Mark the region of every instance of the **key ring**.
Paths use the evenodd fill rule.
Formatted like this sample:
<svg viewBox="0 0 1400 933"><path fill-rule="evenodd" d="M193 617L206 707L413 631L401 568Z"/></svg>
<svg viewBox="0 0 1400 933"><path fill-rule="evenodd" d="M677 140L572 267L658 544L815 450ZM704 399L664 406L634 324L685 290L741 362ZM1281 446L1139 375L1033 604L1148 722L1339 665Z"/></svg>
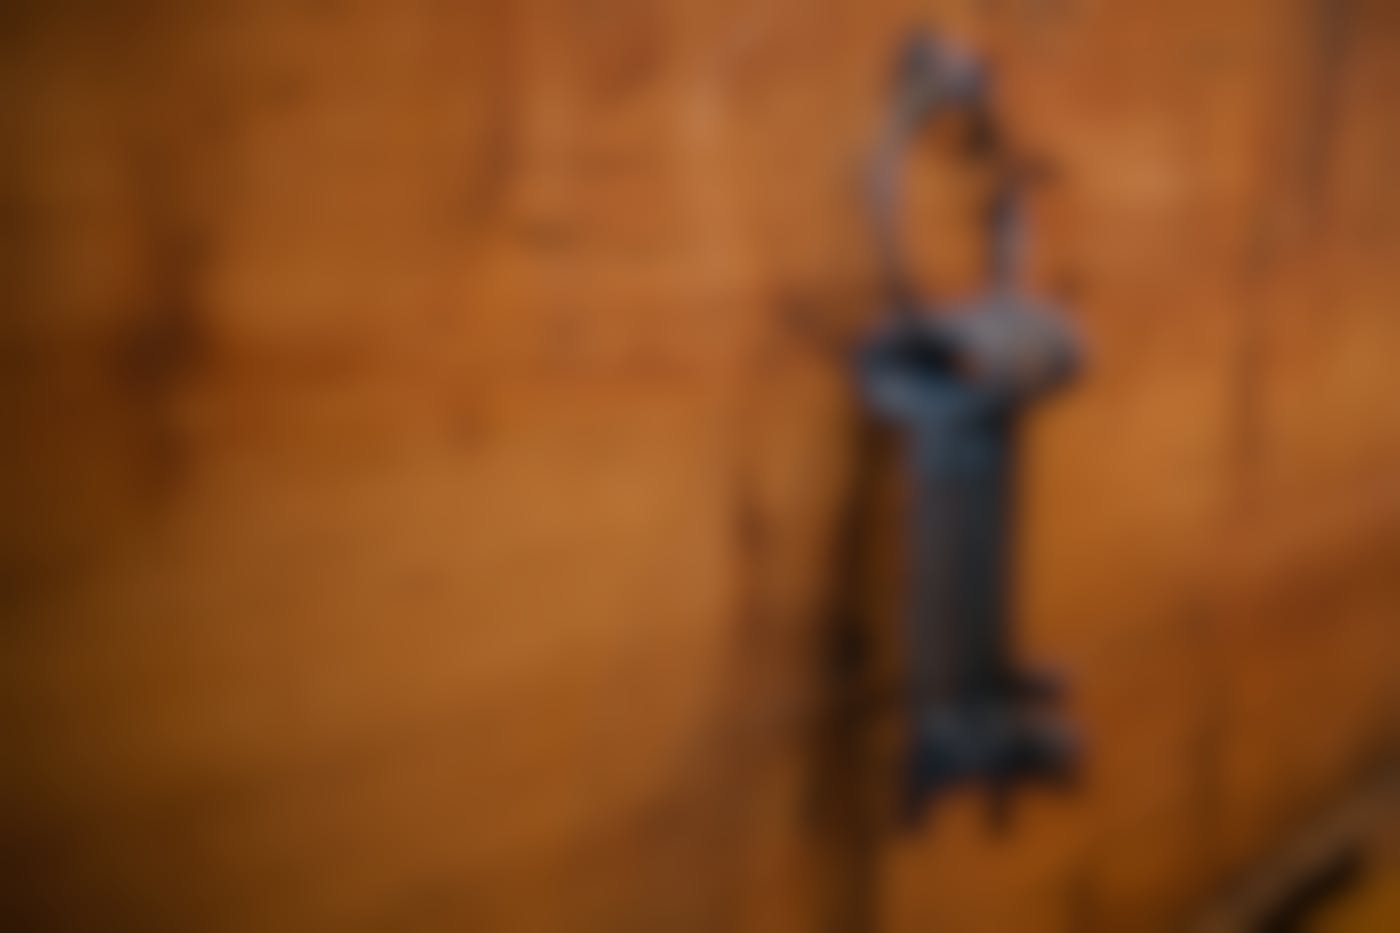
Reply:
<svg viewBox="0 0 1400 933"><path fill-rule="evenodd" d="M869 200L882 288L894 317L908 317L937 304L920 297L909 271L911 263L900 233L903 193L902 163L906 152L921 130L944 116L961 112L972 121L973 141L978 149L993 151L1004 164L989 216L989 233L992 239L989 274L996 288L1011 288L1019 275L1025 236L1022 205L1023 174L1009 164L1002 137L989 104L990 75L984 63L966 50L926 31L911 37L897 67L895 99L869 168Z"/></svg>

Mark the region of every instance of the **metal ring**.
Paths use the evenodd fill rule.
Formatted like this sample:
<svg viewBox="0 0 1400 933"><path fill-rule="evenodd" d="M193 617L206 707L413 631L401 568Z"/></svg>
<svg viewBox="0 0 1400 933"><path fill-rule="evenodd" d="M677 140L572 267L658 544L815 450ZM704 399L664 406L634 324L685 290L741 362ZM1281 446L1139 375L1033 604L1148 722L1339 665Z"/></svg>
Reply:
<svg viewBox="0 0 1400 933"><path fill-rule="evenodd" d="M960 112L971 116L980 139L994 149L1003 148L988 102L989 77L984 63L971 53L927 31L912 36L901 55L894 103L870 166L869 195L880 276L892 311L897 318L911 316L927 304L918 294L909 271L910 262L900 234L903 156L921 129L945 115ZM990 231L993 241L990 273L995 283L1009 285L1016 277L1022 250L1023 228L1020 185L1015 173L1006 171L990 214Z"/></svg>

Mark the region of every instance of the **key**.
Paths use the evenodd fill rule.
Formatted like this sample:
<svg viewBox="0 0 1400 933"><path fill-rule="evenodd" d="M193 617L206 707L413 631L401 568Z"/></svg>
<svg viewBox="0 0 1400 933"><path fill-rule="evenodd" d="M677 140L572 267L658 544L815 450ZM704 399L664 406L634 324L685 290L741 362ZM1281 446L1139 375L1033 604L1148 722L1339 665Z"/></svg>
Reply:
<svg viewBox="0 0 1400 933"><path fill-rule="evenodd" d="M989 790L993 816L1004 816L1011 787L1027 778L1064 782L1073 777L1077 742L1054 710L1061 691L1053 678L1023 671L1015 661L1011 622L1010 542L1015 528L1014 494L1018 428L1030 407L1071 381L1080 363L1077 342L1062 313L1026 294L1018 282L1024 235L1020 180L1009 172L990 210L990 281L980 296L952 306L923 301L909 288L894 234L897 194L890 158L877 176L877 223L888 227L883 238L892 305L884 323L863 347L858 365L860 387L872 413L902 433L913 495L909 537L911 582L906 630L908 653L908 761L903 805L910 819L917 819L931 794L958 783L979 782ZM983 98L986 81L977 62L924 38L909 56L923 66L905 70L942 90L919 89L913 99L938 104L919 114L901 103L896 115L907 136L918 123L952 107L971 108L990 126ZM898 148L898 132L887 138L887 154Z"/></svg>

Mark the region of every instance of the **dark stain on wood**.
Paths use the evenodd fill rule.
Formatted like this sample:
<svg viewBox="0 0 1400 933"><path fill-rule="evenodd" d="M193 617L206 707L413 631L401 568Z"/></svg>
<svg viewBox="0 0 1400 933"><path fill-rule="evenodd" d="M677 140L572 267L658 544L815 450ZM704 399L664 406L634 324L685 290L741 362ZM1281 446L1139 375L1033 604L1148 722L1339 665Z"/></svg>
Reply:
<svg viewBox="0 0 1400 933"><path fill-rule="evenodd" d="M1350 0L1314 0L1313 67L1311 98L1307 103L1310 111L1300 125L1304 133L1303 146L1302 186L1307 218L1314 229L1324 224L1327 204L1327 191L1343 100L1342 93L1354 18Z"/></svg>
<svg viewBox="0 0 1400 933"><path fill-rule="evenodd" d="M148 301L129 324L113 340L111 371L115 387L127 406L133 425L137 480L149 498L165 499L178 485L187 465L187 451L178 407L182 395L210 360L208 326L199 304L199 284L208 265L208 238L179 216L171 182L159 169L159 161L146 164L138 177L138 190L148 236Z"/></svg>

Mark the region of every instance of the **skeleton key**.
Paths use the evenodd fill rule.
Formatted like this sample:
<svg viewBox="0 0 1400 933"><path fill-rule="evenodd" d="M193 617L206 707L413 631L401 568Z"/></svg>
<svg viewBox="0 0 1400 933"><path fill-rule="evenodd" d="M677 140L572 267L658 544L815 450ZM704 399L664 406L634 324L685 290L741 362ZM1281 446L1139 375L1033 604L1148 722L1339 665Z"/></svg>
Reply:
<svg viewBox="0 0 1400 933"><path fill-rule="evenodd" d="M1023 234L1020 179L1008 174L990 212L991 287L974 299L951 306L931 305L918 299L905 272L897 235L897 160L917 125L955 108L967 112L987 137L995 137L985 102L986 79L980 63L930 37L917 38L905 61L903 90L874 177L876 217L893 311L863 348L858 366L863 393L874 414L903 431L913 483L912 580L907 637L909 652L909 752L905 800L908 813L916 818L930 794L954 783L977 780L989 786L995 813L1003 813L1011 785L1024 778L1065 779L1072 774L1075 744L1069 731L1051 715L1058 691L1049 679L1023 673L1014 663L1009 625L1009 539L1012 532L1017 427L1028 405L1070 380L1077 366L1077 343L1060 314L1024 293L1017 281Z"/></svg>

